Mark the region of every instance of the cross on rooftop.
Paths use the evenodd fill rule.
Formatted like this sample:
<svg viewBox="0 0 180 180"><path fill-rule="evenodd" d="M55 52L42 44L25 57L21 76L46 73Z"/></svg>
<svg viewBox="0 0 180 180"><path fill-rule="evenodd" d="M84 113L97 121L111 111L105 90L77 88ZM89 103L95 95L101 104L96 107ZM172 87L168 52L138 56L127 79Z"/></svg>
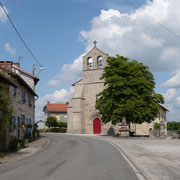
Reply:
<svg viewBox="0 0 180 180"><path fill-rule="evenodd" d="M94 47L96 47L97 41L95 39L94 41L93 44L94 42Z"/></svg>

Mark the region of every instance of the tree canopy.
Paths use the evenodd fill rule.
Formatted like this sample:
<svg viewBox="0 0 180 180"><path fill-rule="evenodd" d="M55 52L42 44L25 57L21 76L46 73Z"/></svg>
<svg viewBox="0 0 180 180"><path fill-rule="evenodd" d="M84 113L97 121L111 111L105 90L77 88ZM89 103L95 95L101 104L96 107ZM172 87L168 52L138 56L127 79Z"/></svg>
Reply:
<svg viewBox="0 0 180 180"><path fill-rule="evenodd" d="M167 129L170 130L180 130L180 122L176 122L172 121L173 122L167 122Z"/></svg>
<svg viewBox="0 0 180 180"><path fill-rule="evenodd" d="M45 123L46 127L47 125L49 129L52 127L57 127L57 118L53 116L49 116L46 121Z"/></svg>
<svg viewBox="0 0 180 180"><path fill-rule="evenodd" d="M131 122L140 124L144 122L148 122L149 123L156 117L158 113L159 107L158 103L164 104L164 99L162 95L155 93L154 89L155 87L155 81L153 75L149 70L148 66L146 66L134 60L131 61L127 58L122 56L116 55L116 57L108 57L107 61L108 65L104 69L103 75L100 79L104 80L105 89L99 93L96 102L96 108L102 116L102 122L104 123L111 122L115 124L122 122L123 117L126 117L127 124Z"/></svg>

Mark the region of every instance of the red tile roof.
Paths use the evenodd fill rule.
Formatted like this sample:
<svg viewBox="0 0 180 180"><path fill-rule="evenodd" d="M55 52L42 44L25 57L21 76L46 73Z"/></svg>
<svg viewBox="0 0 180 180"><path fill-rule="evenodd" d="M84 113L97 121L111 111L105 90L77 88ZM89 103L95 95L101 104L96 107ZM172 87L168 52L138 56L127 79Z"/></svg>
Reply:
<svg viewBox="0 0 180 180"><path fill-rule="evenodd" d="M57 103L47 103L44 107L43 112L45 109L46 107L47 109L47 111L50 112L67 112L67 104Z"/></svg>

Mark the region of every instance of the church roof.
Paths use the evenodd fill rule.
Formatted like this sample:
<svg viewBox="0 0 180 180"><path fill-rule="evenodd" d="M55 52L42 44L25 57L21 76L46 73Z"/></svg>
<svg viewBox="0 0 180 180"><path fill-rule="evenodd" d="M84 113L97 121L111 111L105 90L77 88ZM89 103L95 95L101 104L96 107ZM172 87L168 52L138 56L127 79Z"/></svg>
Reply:
<svg viewBox="0 0 180 180"><path fill-rule="evenodd" d="M84 56L82 57L86 57L87 55L91 53L91 51L93 51L95 49L99 51L101 53L105 55L109 55L108 54L103 52L103 51L98 48L97 49L96 43L97 45L97 41L92 42L94 43L94 47Z"/></svg>
<svg viewBox="0 0 180 180"><path fill-rule="evenodd" d="M169 112L169 110L162 105L163 104L158 103L159 106L164 109L164 110Z"/></svg>
<svg viewBox="0 0 180 180"><path fill-rule="evenodd" d="M44 106L43 110L44 112L46 108L48 112L67 112L67 107L68 103L63 104L65 103L49 103L49 102Z"/></svg>
<svg viewBox="0 0 180 180"><path fill-rule="evenodd" d="M72 86L76 86L74 85L82 80L81 78L80 80L79 80L72 84Z"/></svg>

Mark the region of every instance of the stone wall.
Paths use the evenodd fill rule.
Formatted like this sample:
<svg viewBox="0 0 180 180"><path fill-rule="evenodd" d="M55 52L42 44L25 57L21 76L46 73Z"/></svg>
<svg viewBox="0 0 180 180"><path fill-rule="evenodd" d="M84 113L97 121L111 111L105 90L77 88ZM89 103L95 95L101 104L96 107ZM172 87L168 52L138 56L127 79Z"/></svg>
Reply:
<svg viewBox="0 0 180 180"><path fill-rule="evenodd" d="M174 139L179 139L180 137L180 130L168 130L167 132L167 136Z"/></svg>
<svg viewBox="0 0 180 180"><path fill-rule="evenodd" d="M27 89L22 86L20 86L20 87L16 89L16 94L12 94L12 90L10 88L10 93L9 91L12 107L13 105L13 111L14 109L13 115L16 119L16 127L17 125L18 118L20 118L20 122L22 122L23 114L25 117L25 122L23 123L29 123L30 119L31 119L32 126L33 125L35 121L35 108L34 97ZM26 94L25 99L25 101L22 101L22 90L24 90ZM28 96L31 96L31 104L28 103ZM13 135L16 136L17 134L17 128L16 131L13 132ZM23 133L21 130L21 135L23 135Z"/></svg>

